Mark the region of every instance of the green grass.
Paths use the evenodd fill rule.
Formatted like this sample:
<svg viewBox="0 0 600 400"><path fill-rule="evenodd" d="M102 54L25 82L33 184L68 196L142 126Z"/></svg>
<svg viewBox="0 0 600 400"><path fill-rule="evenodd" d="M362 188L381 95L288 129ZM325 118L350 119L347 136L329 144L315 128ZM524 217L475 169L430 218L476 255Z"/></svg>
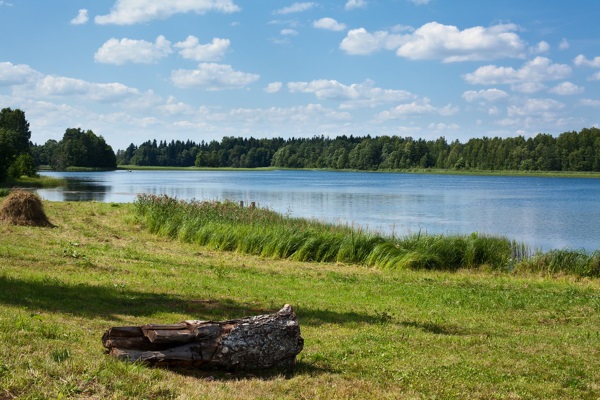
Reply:
<svg viewBox="0 0 600 400"><path fill-rule="evenodd" d="M304 262L223 251L150 233L135 221L133 204L44 202L46 213L56 228L0 226L0 398L44 399L69 398L112 399L368 399L597 399L600 395L600 281L532 269L509 273L486 269L431 270L383 269L338 262ZM102 352L101 335L110 326L172 323L188 319L222 320L275 311L287 302L295 306L305 343L295 370L234 373L223 371L154 368L112 360ZM247 246L257 246L257 241L248 239Z"/></svg>
<svg viewBox="0 0 600 400"><path fill-rule="evenodd" d="M37 188L49 188L62 186L66 185L66 181L64 179L45 176L38 175L37 177L28 177L24 176L20 178L16 179L12 178L6 180L0 183L0 189L4 189L4 193L8 194L7 191L14 187Z"/></svg>

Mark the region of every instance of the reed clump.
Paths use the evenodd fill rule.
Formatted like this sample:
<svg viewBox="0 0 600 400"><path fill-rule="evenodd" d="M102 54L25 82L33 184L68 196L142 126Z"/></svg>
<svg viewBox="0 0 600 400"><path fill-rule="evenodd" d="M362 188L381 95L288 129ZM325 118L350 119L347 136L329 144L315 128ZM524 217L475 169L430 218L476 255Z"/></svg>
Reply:
<svg viewBox="0 0 600 400"><path fill-rule="evenodd" d="M145 195L139 195L134 204L137 216L151 232L168 237L225 251L236 251L266 257L291 259L297 261L331 262L352 263L387 269L411 268L416 269L455 270L463 268L478 268L483 266L497 270L509 270L514 262L515 243L500 237L490 237L477 234L452 236L415 234L404 237L387 237L351 227L286 216L264 208L245 208L232 201L184 201L164 195Z"/></svg>

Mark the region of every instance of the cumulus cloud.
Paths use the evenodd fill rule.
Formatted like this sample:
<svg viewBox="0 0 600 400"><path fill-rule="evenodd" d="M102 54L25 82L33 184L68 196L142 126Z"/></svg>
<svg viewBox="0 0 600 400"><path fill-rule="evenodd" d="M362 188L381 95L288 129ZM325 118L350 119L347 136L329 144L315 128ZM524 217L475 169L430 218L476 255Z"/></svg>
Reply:
<svg viewBox="0 0 600 400"><path fill-rule="evenodd" d="M558 50L566 50L571 46L566 38L563 38L559 44L558 48L560 49Z"/></svg>
<svg viewBox="0 0 600 400"><path fill-rule="evenodd" d="M600 80L600 71L598 72L597 72L591 76L590 75L589 80L595 81Z"/></svg>
<svg viewBox="0 0 600 400"><path fill-rule="evenodd" d="M531 49L531 53L536 54L540 54L548 52L550 50L550 46L547 42L543 41L540 41L536 46Z"/></svg>
<svg viewBox="0 0 600 400"><path fill-rule="evenodd" d="M580 102L580 104L585 106L592 107L599 107L600 109L600 100L592 99L582 99Z"/></svg>
<svg viewBox="0 0 600 400"><path fill-rule="evenodd" d="M16 65L9 62L0 62L0 86L6 86L19 85L34 81L40 78L43 75L38 72L27 65L21 64Z"/></svg>
<svg viewBox="0 0 600 400"><path fill-rule="evenodd" d="M487 28L479 26L461 30L455 26L442 24L435 22L431 22L424 25L410 33L404 34L391 33L386 31L379 31L372 33L363 28L350 30L340 44L340 48L350 54L366 55L382 50L395 50L398 56L414 60L437 59L447 63L452 62L490 60L500 58L523 58L526 45L516 33L518 27L513 24L505 24L492 26Z"/></svg>
<svg viewBox="0 0 600 400"><path fill-rule="evenodd" d="M519 69L515 69L511 67L500 67L492 65L482 66L475 71L464 76L465 81L471 84L489 85L506 84L513 85L514 88L523 88L530 84L540 89L541 82L546 81L563 79L567 77L571 74L572 70L570 66L563 64L554 64L550 59L543 57L537 57L532 60L527 62Z"/></svg>
<svg viewBox="0 0 600 400"><path fill-rule="evenodd" d="M279 9L275 11L274 10L274 14L281 15L302 12L306 11L317 6L317 3L313 2L297 2L295 3L294 3L290 6Z"/></svg>
<svg viewBox="0 0 600 400"><path fill-rule="evenodd" d="M82 97L88 100L99 102L111 102L120 101L132 96L140 94L138 90L119 83L93 83L78 79L58 76L46 76L37 82L36 86L36 90L39 95L46 96L77 96Z"/></svg>
<svg viewBox="0 0 600 400"><path fill-rule="evenodd" d="M598 56L593 59L588 59L583 55L578 55L574 60L574 64L577 66L583 66L596 68L600 68L600 56Z"/></svg>
<svg viewBox="0 0 600 400"><path fill-rule="evenodd" d="M240 11L240 8L231 0L172 0L166 1L144 0L117 0L111 10L110 14L97 16L94 21L98 24L106 24L129 25L159 19L164 19L179 13L189 13L204 14L211 11L230 13Z"/></svg>
<svg viewBox="0 0 600 400"><path fill-rule="evenodd" d="M528 99L522 104L509 106L507 112L509 117L522 117L541 116L549 118L555 118L554 113L565 108L565 104L552 99L540 99L534 98L532 99Z"/></svg>
<svg viewBox="0 0 600 400"><path fill-rule="evenodd" d="M281 30L280 33L283 36L296 36L298 35L298 31L294 29L287 28Z"/></svg>
<svg viewBox="0 0 600 400"><path fill-rule="evenodd" d="M322 29L334 31L341 31L345 29L346 29L346 25L337 21L332 18L327 17L319 19L313 22L313 27L320 29Z"/></svg>
<svg viewBox="0 0 600 400"><path fill-rule="evenodd" d="M345 85L335 80L322 80L307 82L290 82L286 85L291 93L312 93L319 99L337 100L342 102L339 108L346 109L365 107L374 107L381 104L393 102L403 102L417 98L414 94L403 90L394 90L375 87L374 82L370 80L357 84Z"/></svg>
<svg viewBox="0 0 600 400"><path fill-rule="evenodd" d="M552 94L553 93L560 95L573 95L582 93L584 90L584 88L576 85L570 82L564 82L557 85L549 90Z"/></svg>
<svg viewBox="0 0 600 400"><path fill-rule="evenodd" d="M365 8L367 5L367 1L365 0L348 0L345 5L345 10L351 10L361 8Z"/></svg>
<svg viewBox="0 0 600 400"><path fill-rule="evenodd" d="M502 90L497 89L493 88L494 89L488 89L476 91L466 91L463 93L463 97L467 102L482 101L489 102L493 102L505 99L509 97L508 93Z"/></svg>
<svg viewBox="0 0 600 400"><path fill-rule="evenodd" d="M391 34L385 31L379 31L371 33L363 28L359 28L350 30L340 44L339 48L351 55L368 55L383 50L392 50L400 46L400 45L404 40L403 36L396 34Z"/></svg>
<svg viewBox="0 0 600 400"><path fill-rule="evenodd" d="M282 88L283 85L282 82L270 82L264 90L265 92L270 93L275 93L279 92Z"/></svg>
<svg viewBox="0 0 600 400"><path fill-rule="evenodd" d="M75 25L79 25L87 23L89 18L88 17L88 10L86 9L80 9L77 16L73 18L70 22L71 24Z"/></svg>
<svg viewBox="0 0 600 400"><path fill-rule="evenodd" d="M191 105L181 102L176 101L173 96L169 96L167 100L164 104L158 106L158 108L163 114L168 116L183 115L194 115L194 109Z"/></svg>
<svg viewBox="0 0 600 400"><path fill-rule="evenodd" d="M452 62L490 60L500 58L511 58L522 57L525 44L515 32L518 28L513 24L507 24L497 25L487 28L479 26L461 30L455 26L439 24L435 21L424 25L413 32L397 50L397 55L411 59L440 59L444 62Z"/></svg>
<svg viewBox="0 0 600 400"><path fill-rule="evenodd" d="M458 112L458 108L449 104L442 107L436 107L430 104L430 100L426 98L421 100L399 105L389 110L383 111L376 116L376 120L382 121L412 117L425 115L436 114L444 116L448 116L456 114Z"/></svg>
<svg viewBox="0 0 600 400"><path fill-rule="evenodd" d="M205 44L200 44L198 38L191 35L184 41L176 43L173 47L180 49L179 54L185 58L200 62L217 61L223 58L230 46L230 42L228 39L214 38L211 43Z"/></svg>
<svg viewBox="0 0 600 400"><path fill-rule="evenodd" d="M236 71L229 65L213 63L200 63L198 68L193 70L183 69L174 70L171 75L171 79L175 86L182 88L192 88L194 87L212 91L228 89L237 89L242 88L258 80L260 76L255 74Z"/></svg>
<svg viewBox="0 0 600 400"><path fill-rule="evenodd" d="M172 51L170 42L162 35L157 37L155 43L149 42L142 40L136 40L125 38L120 40L113 38L104 43L101 48L97 50L94 57L96 62L119 65L127 63L143 63L145 64L154 63L170 54Z"/></svg>

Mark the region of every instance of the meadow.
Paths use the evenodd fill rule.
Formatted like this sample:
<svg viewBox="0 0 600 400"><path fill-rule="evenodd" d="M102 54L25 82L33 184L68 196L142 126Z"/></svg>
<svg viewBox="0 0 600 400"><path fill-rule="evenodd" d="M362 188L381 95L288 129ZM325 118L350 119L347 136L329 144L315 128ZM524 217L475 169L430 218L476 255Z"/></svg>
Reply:
<svg viewBox="0 0 600 400"><path fill-rule="evenodd" d="M600 284L594 271L595 255L559 251L526 267L515 262L519 247L506 239L482 238L489 259L477 256L480 236L450 238L454 245L424 237L389 240L304 221L289 221L266 210L234 209L235 204L210 205L214 210L230 206L224 220L209 214L215 239L205 240L189 214L172 211L152 216L149 204L43 202L53 228L0 226L0 399L84 398L89 399L237 399L387 399L469 398L474 399L597 399L600 395ZM277 311L285 302L294 306L306 344L294 369L246 372L156 368L113 360L104 354L100 336L111 326L172 323L188 319L222 320ZM396 256L396 263L382 262L385 246L400 250L402 240L428 244ZM272 239L294 231L299 237L285 245L251 233L250 226L278 232ZM562 267L579 257L584 273ZM458 249L441 258L430 249ZM380 259L366 250L380 247Z"/></svg>

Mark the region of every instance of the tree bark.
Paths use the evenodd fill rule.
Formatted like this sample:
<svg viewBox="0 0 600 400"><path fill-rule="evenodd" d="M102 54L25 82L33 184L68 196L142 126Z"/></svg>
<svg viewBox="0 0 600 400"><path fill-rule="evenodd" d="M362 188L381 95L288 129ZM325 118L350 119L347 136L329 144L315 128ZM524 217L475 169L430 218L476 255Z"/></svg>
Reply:
<svg viewBox="0 0 600 400"><path fill-rule="evenodd" d="M112 327L103 334L102 341L107 353L119 359L144 362L154 365L177 365L227 369L232 370L248 370L278 367L289 367L295 364L296 355L302 350L304 341L300 334L300 327L292 307L286 304L282 309L273 314L255 316L218 322L212 321L186 321L176 324L165 325L151 324L134 327Z"/></svg>

